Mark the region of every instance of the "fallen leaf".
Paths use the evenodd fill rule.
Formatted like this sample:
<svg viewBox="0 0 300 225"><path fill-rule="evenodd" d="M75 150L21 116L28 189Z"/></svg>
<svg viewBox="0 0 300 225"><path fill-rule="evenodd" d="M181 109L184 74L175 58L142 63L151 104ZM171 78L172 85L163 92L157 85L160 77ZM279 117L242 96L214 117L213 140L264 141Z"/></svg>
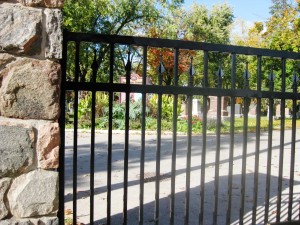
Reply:
<svg viewBox="0 0 300 225"><path fill-rule="evenodd" d="M69 215L73 214L73 211L71 209L67 209L63 212L65 212L65 215Z"/></svg>

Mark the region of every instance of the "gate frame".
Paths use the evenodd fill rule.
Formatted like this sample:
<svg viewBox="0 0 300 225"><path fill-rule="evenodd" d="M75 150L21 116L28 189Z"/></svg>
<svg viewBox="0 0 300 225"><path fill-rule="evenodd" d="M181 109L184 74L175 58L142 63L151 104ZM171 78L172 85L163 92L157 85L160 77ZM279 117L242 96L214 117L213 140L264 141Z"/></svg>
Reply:
<svg viewBox="0 0 300 225"><path fill-rule="evenodd" d="M269 91L261 91L261 76L262 57L281 58L283 63L283 78L285 78L285 65L287 59L300 60L300 53L236 46L196 42L126 36L107 35L79 33L64 31L62 67L61 100L60 99L61 110L65 108L65 94L67 90L71 90L75 92L75 107L74 115L77 114L78 98L78 90L85 90L93 92L92 103L92 127L91 138L94 139L95 135L95 91L109 92L111 97L113 92L126 92L127 100L131 91L144 94L153 93L160 95L165 94L194 96L192 95L200 95L204 97L204 102L208 96L218 96L218 116L217 124L221 124L220 115L220 98L223 96L229 96L233 99L236 97L243 97L247 103L247 99L255 98L260 100L264 98L271 99L281 99L283 102L288 99L293 100L293 110L292 145L291 170L294 169L296 129L296 101L300 99L300 95L297 91L297 86L294 82L293 92L275 91L271 87ZM79 42L88 42L97 43L104 42L111 46L110 51L111 58L110 67L113 70L114 52L114 44L142 46L144 50L144 54L147 54L147 47L167 48L171 48L175 50L174 60L176 68L178 65L178 57L180 49L204 51L204 81L202 87L195 87L191 86L185 87L175 85L162 88L162 84L150 86L144 83L141 85L129 84L130 70L128 69L126 73L126 84L121 84L113 83L113 71L110 70L110 83L96 83L95 77L92 82L78 82L79 66ZM232 72L232 84L235 84L236 55L248 55L257 56L258 61L257 65L258 75L258 79L257 90L250 90L246 85L246 89L236 89L234 85L231 89L214 88L208 87L208 52L219 52L231 54ZM65 136L65 114L63 110L59 120L61 131L61 140L59 173L60 183L60 199L58 216L60 220L60 224L64 224L64 192L65 162L64 158ZM66 80L67 50L67 42L76 42L76 55L75 82ZM124 172L125 179L124 184L125 188L124 193L124 217L123 224L126 224L127 218L127 209L126 182L128 163ZM206 128L207 116L203 115L203 149L206 149ZM125 161L128 160L128 144L129 130L125 129ZM187 169L189 172L190 160L190 148L191 126L189 126L188 137L188 154ZM243 160L242 189L245 188L245 154ZM244 136L243 147L245 153L247 150L247 129L244 129ZM129 128L129 117L128 113L129 105L129 101L126 102L126 128ZM74 116L74 137L76 140L77 132L78 118ZM215 197L214 220L214 225L217 221L217 211L218 201ZM291 173L290 192L290 201L293 196L293 184L294 178ZM143 64L143 76L145 81L146 72L147 57L144 57ZM220 146L220 129L217 128L217 146ZM73 223L76 222L76 202L73 209ZM232 103L231 112L231 125L234 121L234 108ZM232 209L227 208L227 224L230 224L230 210ZM185 224L189 223L188 218L189 208L187 207L185 211L186 217ZM203 208L201 208L199 225L203 223ZM74 166L76 171L76 158L77 146L75 145L74 149L75 155ZM93 168L91 168L91 187L94 185L93 176ZM203 177L205 170L201 170L201 187L204 182ZM247 113L244 113L244 126L247 127ZM215 193L218 197L218 178L215 182L216 189ZM282 114L281 121L284 121L284 105L281 109ZM91 188L91 205L93 205L93 188ZM189 188L186 193L187 206L189 199ZM205 189L201 188L201 199L203 199ZM111 135L112 127L110 118L110 126L109 133L111 142ZM171 223L174 222L174 212L171 212ZM257 129L257 138L259 139L260 132L258 124ZM91 223L93 220L93 207L91 207ZM207 112L207 105L204 103L204 114ZM142 221L143 213L143 209L140 209L140 216ZM260 111L256 115L259 122L260 120ZM243 215L243 208L241 206L240 219ZM269 124L269 130L272 134L272 125ZM285 79L282 79L283 86L285 90ZM175 78L178 74L178 70L175 68ZM232 128L229 134L234 134L234 128ZM270 182L270 173L267 177L267 182ZM76 201L76 194L73 194L73 201ZM233 148L233 138L231 138L231 148ZM272 144L269 140L269 148L272 149ZM92 141L91 148L94 149L94 141ZM174 177L174 165L172 165L172 172ZM142 130L142 136L145 136L145 130ZM259 148L258 142L256 154L258 154ZM110 111L112 108L112 101L110 101ZM270 171L270 164L268 164L268 174ZM241 205L243 206L245 200L241 200ZM268 204L266 204L266 214L268 211ZM172 138L176 141L176 133ZM289 205L289 213L290 213L292 205ZM191 100L188 105L191 110ZM205 158L201 164L205 165ZM192 69L189 74L192 78ZM232 189L229 188L229 197ZM144 205L141 199L139 204ZM73 189L77 188L75 182ZM219 156L217 153L216 159L217 161ZM93 154L90 160L94 160ZM112 187L108 187L109 193ZM141 192L143 192L143 187L140 188ZM187 188L189 182L187 177ZM247 112L247 104L245 103L246 110ZM110 220L107 217L109 225ZM203 206L202 200L200 205ZM265 219L265 223L269 222ZM160 135L160 128L158 132ZM284 129L281 134L283 135Z"/></svg>

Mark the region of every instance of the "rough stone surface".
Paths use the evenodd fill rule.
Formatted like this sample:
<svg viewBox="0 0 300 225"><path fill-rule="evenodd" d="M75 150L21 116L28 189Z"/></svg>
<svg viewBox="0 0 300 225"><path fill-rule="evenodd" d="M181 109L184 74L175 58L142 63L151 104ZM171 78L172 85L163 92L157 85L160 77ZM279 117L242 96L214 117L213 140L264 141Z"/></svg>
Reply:
<svg viewBox="0 0 300 225"><path fill-rule="evenodd" d="M0 221L0 225L56 225L60 224L58 223L59 221L57 217L42 217L37 219L31 218L21 219L13 218L6 220Z"/></svg>
<svg viewBox="0 0 300 225"><path fill-rule="evenodd" d="M57 172L41 170L36 170L20 176L15 179L14 180L9 190L7 195L11 212L14 217L19 218L34 217L52 214L57 212L58 206L58 174Z"/></svg>
<svg viewBox="0 0 300 225"><path fill-rule="evenodd" d="M9 212L6 205L6 199L5 199L7 191L11 183L11 178L4 178L0 179L0 220L4 218L8 215Z"/></svg>
<svg viewBox="0 0 300 225"><path fill-rule="evenodd" d="M29 128L33 127L35 132L37 131L38 133L38 129L46 124L47 124L50 122L46 120L36 120L32 119L26 120L22 119L8 118L0 116L0 125L5 126L20 126L25 128ZM37 134L36 135L37 137Z"/></svg>
<svg viewBox="0 0 300 225"><path fill-rule="evenodd" d="M5 66L16 59L14 56L6 53L0 53L0 72L3 68L4 69ZM2 84L2 77L0 74L0 88Z"/></svg>
<svg viewBox="0 0 300 225"><path fill-rule="evenodd" d="M14 3L18 3L18 1L16 0L0 0L0 4L2 2Z"/></svg>
<svg viewBox="0 0 300 225"><path fill-rule="evenodd" d="M39 54L41 50L42 30L42 10L36 8L26 7L16 4L2 3L4 4L0 4L0 50L8 52L17 53L23 53L32 55L35 54Z"/></svg>
<svg viewBox="0 0 300 225"><path fill-rule="evenodd" d="M47 7L51 7L62 8L64 3L64 0L45 0L45 6Z"/></svg>
<svg viewBox="0 0 300 225"><path fill-rule="evenodd" d="M24 6L37 7L43 7L44 5L44 0L18 0L19 2L20 3L24 5Z"/></svg>
<svg viewBox="0 0 300 225"><path fill-rule="evenodd" d="M18 126L0 126L0 144L1 142L0 149L0 177L8 176L13 177L18 175L32 168L34 165L35 152L34 147L34 133L32 128L25 128Z"/></svg>
<svg viewBox="0 0 300 225"><path fill-rule="evenodd" d="M0 53L0 70L1 70L8 64L17 59L12 55L5 53ZM1 87L1 83L0 85Z"/></svg>
<svg viewBox="0 0 300 225"><path fill-rule="evenodd" d="M46 39L45 56L46 58L61 59L62 57L62 31L61 27L62 21L62 15L61 10L57 9L45 9L44 14L45 12L46 18Z"/></svg>
<svg viewBox="0 0 300 225"><path fill-rule="evenodd" d="M59 8L63 7L63 0L18 0L20 3L26 6L37 7L44 7L55 8Z"/></svg>
<svg viewBox="0 0 300 225"><path fill-rule="evenodd" d="M59 124L57 123L49 123L44 125L39 128L37 145L38 159L39 168L45 169L49 169L58 168L59 156L60 133L59 128Z"/></svg>
<svg viewBox="0 0 300 225"><path fill-rule="evenodd" d="M59 117L59 105L60 83L60 64L50 61L43 61L26 58L21 58L12 63L9 64L4 70L0 71L0 77L3 77L2 86L0 89L0 113L2 116L26 119L39 119L54 120Z"/></svg>

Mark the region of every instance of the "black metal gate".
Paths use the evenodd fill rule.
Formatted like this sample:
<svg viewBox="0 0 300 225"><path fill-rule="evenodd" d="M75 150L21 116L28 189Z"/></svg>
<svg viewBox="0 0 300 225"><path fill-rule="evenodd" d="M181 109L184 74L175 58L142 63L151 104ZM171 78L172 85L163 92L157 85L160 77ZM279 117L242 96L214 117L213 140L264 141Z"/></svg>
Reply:
<svg viewBox="0 0 300 225"><path fill-rule="evenodd" d="M66 110L61 112L60 191L60 204L59 213L60 223L119 224L261 224L299 220L299 190L300 174L299 167L300 155L298 141L299 127L297 128L298 107L297 102L300 96L297 92L299 53L205 43L136 37L73 33L65 31L63 46L61 108ZM158 54L166 50L172 53L172 81L166 86L165 76L168 60L161 55L156 69L157 81L147 82L150 69L149 61L154 59L153 52L149 55L149 49L159 49ZM131 132L132 121L131 113L133 93L139 93L140 104L140 130ZM123 131L115 131L114 102L124 100ZM156 130L150 132L147 128L150 119L148 109L150 95L156 97ZM168 98L171 105L171 127L166 127L164 120L165 105L164 98ZM141 84L130 76L134 65L141 75ZM116 64L123 61L125 82L120 82L114 78L122 74L122 64ZM106 108L99 109L98 93L102 94L102 101L106 101ZM177 110L183 102L187 104L185 110ZM292 109L289 120L288 115L287 105ZM182 134L180 126L187 126ZM196 124L202 128L196 132ZM124 60L124 49L128 50ZM87 127L84 131L78 129L82 127ZM266 107L268 112L264 114Z"/></svg>

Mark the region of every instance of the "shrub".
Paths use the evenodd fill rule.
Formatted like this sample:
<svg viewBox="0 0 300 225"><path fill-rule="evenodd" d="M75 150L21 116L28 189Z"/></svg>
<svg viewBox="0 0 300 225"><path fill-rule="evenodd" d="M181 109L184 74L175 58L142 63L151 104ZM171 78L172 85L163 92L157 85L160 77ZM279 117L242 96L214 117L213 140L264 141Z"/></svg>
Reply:
<svg viewBox="0 0 300 225"><path fill-rule="evenodd" d="M174 100L173 96L169 95L162 95L162 113L161 117L162 119L166 119L167 121L171 121L173 118L173 104ZM150 114L151 116L157 118L158 106L158 95L152 95L152 96L149 101L148 106L149 104ZM178 103L177 112L178 116L181 112L181 100L182 99L178 98Z"/></svg>
<svg viewBox="0 0 300 225"><path fill-rule="evenodd" d="M202 120L199 116L195 115L193 115L192 118L192 131L195 133L200 133L202 130ZM177 128L179 132L187 132L188 128L188 116L186 116L179 119L178 120L177 124Z"/></svg>

